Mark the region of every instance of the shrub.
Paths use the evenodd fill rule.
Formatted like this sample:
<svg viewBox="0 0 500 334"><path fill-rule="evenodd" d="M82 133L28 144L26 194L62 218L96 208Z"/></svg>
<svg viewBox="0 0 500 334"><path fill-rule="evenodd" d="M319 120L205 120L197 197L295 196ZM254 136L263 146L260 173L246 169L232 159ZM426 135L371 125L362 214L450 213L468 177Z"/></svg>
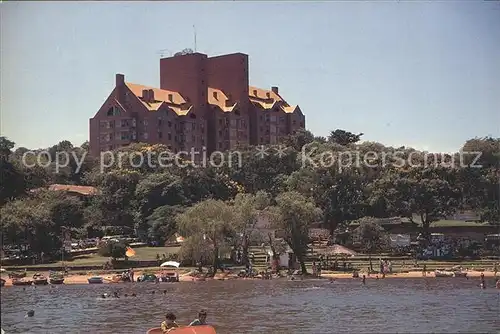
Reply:
<svg viewBox="0 0 500 334"><path fill-rule="evenodd" d="M127 245L125 243L121 242L111 241L106 241L108 242L103 242L99 244L98 249L98 254L101 256L107 257L111 257L114 259L121 258L125 258L125 254L127 249Z"/></svg>

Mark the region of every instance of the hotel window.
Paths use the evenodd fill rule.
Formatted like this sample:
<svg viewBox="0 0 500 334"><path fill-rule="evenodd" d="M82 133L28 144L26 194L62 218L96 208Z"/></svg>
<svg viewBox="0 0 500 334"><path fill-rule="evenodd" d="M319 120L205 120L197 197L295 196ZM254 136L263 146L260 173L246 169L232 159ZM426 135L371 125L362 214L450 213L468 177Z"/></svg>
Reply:
<svg viewBox="0 0 500 334"><path fill-rule="evenodd" d="M127 127L129 125L128 120L121 120L121 127Z"/></svg>
<svg viewBox="0 0 500 334"><path fill-rule="evenodd" d="M196 138L193 134L192 138L192 142L195 143L196 143Z"/></svg>
<svg viewBox="0 0 500 334"><path fill-rule="evenodd" d="M296 125L296 120L293 120L292 123L294 125Z"/></svg>
<svg viewBox="0 0 500 334"><path fill-rule="evenodd" d="M282 115L280 118L280 122L285 122L285 119Z"/></svg>
<svg viewBox="0 0 500 334"><path fill-rule="evenodd" d="M144 140L145 139L148 139L148 134L146 131L143 135Z"/></svg>
<svg viewBox="0 0 500 334"><path fill-rule="evenodd" d="M161 127L162 125L162 120L160 117L158 120L158 126Z"/></svg>
<svg viewBox="0 0 500 334"><path fill-rule="evenodd" d="M132 119L132 127L136 127L136 119L134 119L136 118Z"/></svg>
<svg viewBox="0 0 500 334"><path fill-rule="evenodd" d="M121 140L128 140L129 138L129 137L128 133L124 132L123 131L120 135Z"/></svg>
<svg viewBox="0 0 500 334"><path fill-rule="evenodd" d="M158 132L158 136L161 140L162 138L162 132L160 132L162 131Z"/></svg>
<svg viewBox="0 0 500 334"><path fill-rule="evenodd" d="M167 137L169 141L170 140L172 139L171 133L168 133Z"/></svg>
<svg viewBox="0 0 500 334"><path fill-rule="evenodd" d="M146 126L148 125L148 120L144 119L146 120L143 120L143 125Z"/></svg>
<svg viewBox="0 0 500 334"><path fill-rule="evenodd" d="M196 123L192 123L192 130L196 130Z"/></svg>
<svg viewBox="0 0 500 334"><path fill-rule="evenodd" d="M168 127L171 127L172 125L172 124L169 120L167 124L168 124Z"/></svg>

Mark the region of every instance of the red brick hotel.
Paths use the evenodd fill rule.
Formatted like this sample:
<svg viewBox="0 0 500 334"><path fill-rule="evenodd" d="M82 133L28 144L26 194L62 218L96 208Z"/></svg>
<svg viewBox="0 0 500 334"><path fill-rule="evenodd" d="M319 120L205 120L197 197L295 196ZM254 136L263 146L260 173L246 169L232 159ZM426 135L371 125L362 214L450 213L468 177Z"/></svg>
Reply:
<svg viewBox="0 0 500 334"><path fill-rule="evenodd" d="M123 74L117 74L115 87L100 109L90 121L90 150L93 155L137 142L165 144L172 152L195 150L200 151L206 146L207 152L232 150L242 146L278 143L280 138L305 127L305 117L298 105L292 106L279 94L278 87L273 87L269 90L249 86L248 55L240 53L212 57L199 53L192 53L160 59L160 89L126 82Z"/></svg>

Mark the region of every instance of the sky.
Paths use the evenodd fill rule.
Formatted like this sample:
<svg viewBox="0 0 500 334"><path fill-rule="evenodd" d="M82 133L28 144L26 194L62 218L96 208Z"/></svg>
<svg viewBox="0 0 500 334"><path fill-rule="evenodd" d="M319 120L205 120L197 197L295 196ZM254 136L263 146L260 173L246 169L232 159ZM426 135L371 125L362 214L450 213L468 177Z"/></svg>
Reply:
<svg viewBox="0 0 500 334"><path fill-rule="evenodd" d="M89 118L93 117L114 87L115 73L124 73L126 81L159 87L159 60L162 52L166 56L186 48L194 48L194 24L197 37L196 50L210 56L239 52L249 54L250 84L262 88L279 87L281 95L292 105L298 104L306 116L306 127L316 135L327 136L331 130L340 129L364 134L363 139L398 147L402 145L435 152L455 152L470 138L488 136L500 137L500 2L496 1L411 1L405 1L255 2L40 2L8 1L0 4L1 40L0 133L16 143L16 147L45 148L67 139L77 146L88 139Z"/></svg>

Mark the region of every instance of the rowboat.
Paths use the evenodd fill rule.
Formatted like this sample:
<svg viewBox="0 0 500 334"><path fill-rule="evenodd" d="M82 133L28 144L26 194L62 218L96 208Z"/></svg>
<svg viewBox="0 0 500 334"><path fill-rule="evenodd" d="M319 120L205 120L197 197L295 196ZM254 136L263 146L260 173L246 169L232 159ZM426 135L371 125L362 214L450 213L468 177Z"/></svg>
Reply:
<svg viewBox="0 0 500 334"><path fill-rule="evenodd" d="M12 285L17 286L23 286L32 285L33 281L32 280L28 280L24 278L17 279L13 278L15 279L12 279Z"/></svg>
<svg viewBox="0 0 500 334"><path fill-rule="evenodd" d="M50 284L63 284L64 282L64 278L50 278L49 280Z"/></svg>
<svg viewBox="0 0 500 334"><path fill-rule="evenodd" d="M96 276L88 278L88 283L91 284L102 284L103 282L103 278L99 276Z"/></svg>
<svg viewBox="0 0 500 334"><path fill-rule="evenodd" d="M216 333L215 329L211 326L205 325L207 326L194 326L182 327L176 328L168 332L170 334L216 334ZM162 328L158 327L156 328L152 328L147 331L147 334L163 334Z"/></svg>
<svg viewBox="0 0 500 334"><path fill-rule="evenodd" d="M33 284L36 285L47 285L48 283L48 279L45 277L38 277L40 278L36 278L33 280Z"/></svg>
<svg viewBox="0 0 500 334"><path fill-rule="evenodd" d="M454 277L467 277L467 272L459 271L454 271Z"/></svg>
<svg viewBox="0 0 500 334"><path fill-rule="evenodd" d="M435 270L435 277L453 277L454 275L454 273L449 271L445 271Z"/></svg>
<svg viewBox="0 0 500 334"><path fill-rule="evenodd" d="M137 282L156 282L157 280L157 276L153 274L144 274L140 276L139 276L137 280Z"/></svg>
<svg viewBox="0 0 500 334"><path fill-rule="evenodd" d="M48 279L43 275L39 274L35 274L34 276L33 274L33 284L38 285L47 285L48 283Z"/></svg>

